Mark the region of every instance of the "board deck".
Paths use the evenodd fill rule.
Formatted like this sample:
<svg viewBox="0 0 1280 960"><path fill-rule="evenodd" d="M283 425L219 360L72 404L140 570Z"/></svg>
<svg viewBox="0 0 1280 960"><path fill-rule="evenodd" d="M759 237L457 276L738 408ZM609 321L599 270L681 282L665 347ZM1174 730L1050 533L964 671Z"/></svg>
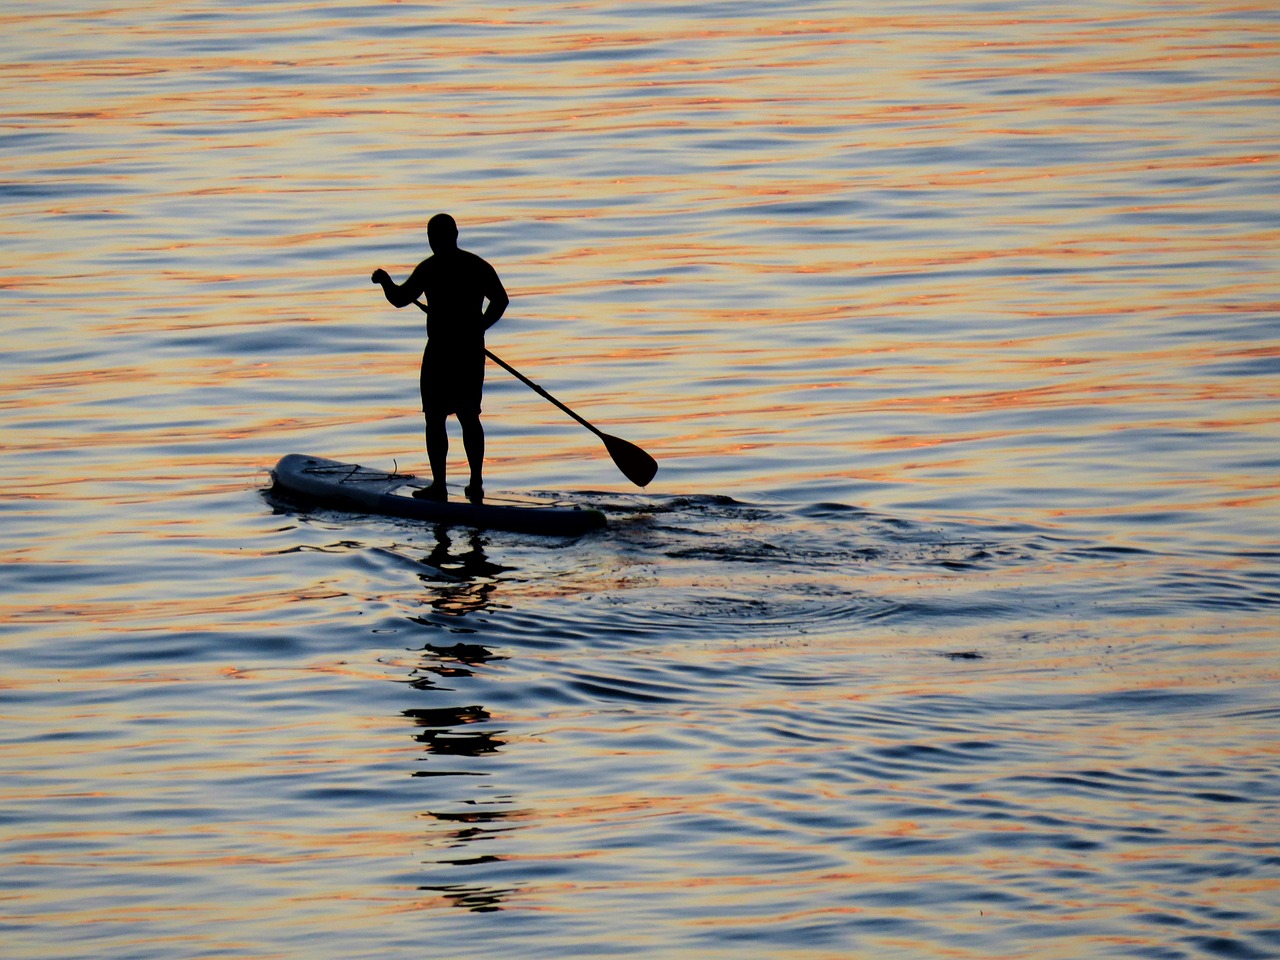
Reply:
<svg viewBox="0 0 1280 960"><path fill-rule="evenodd" d="M508 498L477 503L454 500L442 502L413 498L413 491L427 485L411 475L383 471L315 456L290 454L281 458L272 471L275 488L291 495L342 510L478 528L566 536L576 535L607 525L604 514L594 509L532 499L516 500Z"/></svg>

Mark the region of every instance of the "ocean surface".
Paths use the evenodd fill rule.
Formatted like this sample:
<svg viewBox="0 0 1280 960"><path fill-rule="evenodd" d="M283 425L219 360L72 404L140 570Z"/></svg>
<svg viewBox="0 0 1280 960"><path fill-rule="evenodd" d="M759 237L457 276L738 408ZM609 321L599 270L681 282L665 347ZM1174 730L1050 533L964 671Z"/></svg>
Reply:
<svg viewBox="0 0 1280 960"><path fill-rule="evenodd" d="M1280 956L1280 16L1274 0L635 2L46 2L9 4L0 14L0 949L3 958L959 958L1259 958ZM379 266L401 280L427 253L425 221L443 210L459 219L462 245L494 263L513 299L488 346L597 424L658 457L659 475L644 491L627 484L595 437L492 364L485 396L489 492L551 493L607 512L608 529L572 539L429 526L310 508L270 493L270 466L292 451L424 474L417 382L423 316L390 308L368 277ZM455 495L466 468L453 425Z"/></svg>

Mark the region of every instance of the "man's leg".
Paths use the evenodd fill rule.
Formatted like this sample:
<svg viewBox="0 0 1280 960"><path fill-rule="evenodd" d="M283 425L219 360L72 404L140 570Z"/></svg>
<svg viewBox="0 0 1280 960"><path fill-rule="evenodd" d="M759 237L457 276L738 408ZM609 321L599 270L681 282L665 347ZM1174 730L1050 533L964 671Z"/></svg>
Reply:
<svg viewBox="0 0 1280 960"><path fill-rule="evenodd" d="M425 414L425 440L432 477L432 485L416 494L432 499L443 499L447 498L446 477L448 447L449 447L445 416L438 414Z"/></svg>
<svg viewBox="0 0 1280 960"><path fill-rule="evenodd" d="M457 416L462 429L464 447L470 468L470 483L466 489L466 495L474 500L483 496L483 464L485 449L484 431L478 413L458 413Z"/></svg>

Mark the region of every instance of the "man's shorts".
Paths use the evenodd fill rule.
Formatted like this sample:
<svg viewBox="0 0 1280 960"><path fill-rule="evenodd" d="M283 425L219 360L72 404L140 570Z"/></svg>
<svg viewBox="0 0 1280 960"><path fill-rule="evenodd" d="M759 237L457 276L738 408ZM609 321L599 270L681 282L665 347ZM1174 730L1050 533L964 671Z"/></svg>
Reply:
<svg viewBox="0 0 1280 960"><path fill-rule="evenodd" d="M466 356L436 354L429 345L424 352L420 375L420 391L423 413L427 416L444 416L470 413L476 415L480 414L485 368L485 358L482 351Z"/></svg>

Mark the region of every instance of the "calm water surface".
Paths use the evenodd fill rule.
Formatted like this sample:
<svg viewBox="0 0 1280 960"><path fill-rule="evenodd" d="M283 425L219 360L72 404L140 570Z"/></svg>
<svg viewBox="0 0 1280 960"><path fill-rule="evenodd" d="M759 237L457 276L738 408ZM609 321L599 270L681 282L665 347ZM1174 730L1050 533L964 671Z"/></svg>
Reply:
<svg viewBox="0 0 1280 960"><path fill-rule="evenodd" d="M1280 425L1280 18L1271 2L944 2L383 4L51 1L0 12L0 446L0 716L0 955L18 958L286 957L1249 958L1280 956L1280 657ZM367 277L379 265L401 279L426 252L424 221L442 209L459 217L463 243L497 265L514 300L488 345L600 424L657 455L662 471L646 491L630 490L594 438L497 369L486 390L489 489L564 493L609 513L609 530L571 541L446 529L304 509L267 494L269 466L288 451L423 471L416 389L421 315L389 308Z"/></svg>

